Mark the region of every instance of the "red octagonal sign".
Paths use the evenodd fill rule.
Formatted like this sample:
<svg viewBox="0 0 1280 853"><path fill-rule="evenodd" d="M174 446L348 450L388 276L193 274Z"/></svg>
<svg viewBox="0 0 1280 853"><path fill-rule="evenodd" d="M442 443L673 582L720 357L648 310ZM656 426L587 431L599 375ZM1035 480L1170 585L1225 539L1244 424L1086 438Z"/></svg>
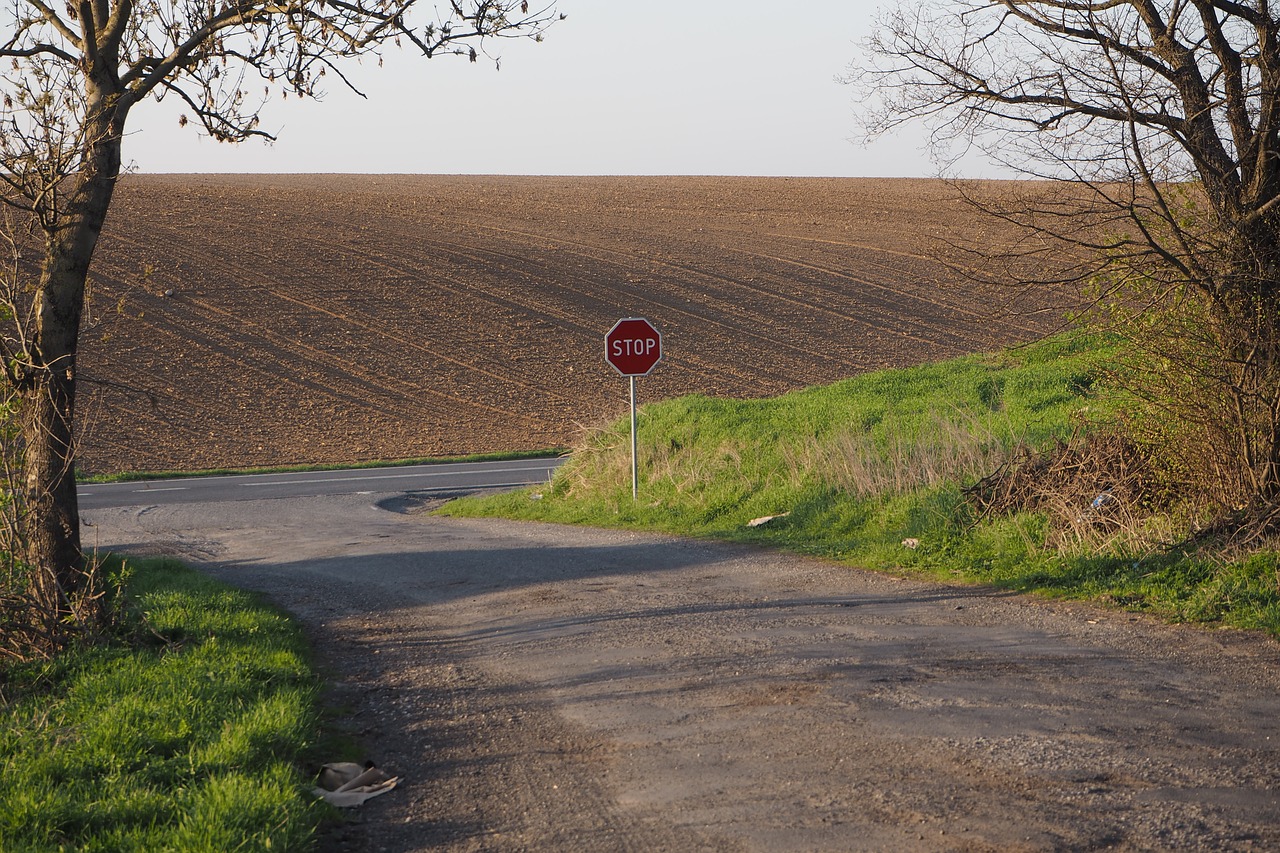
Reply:
<svg viewBox="0 0 1280 853"><path fill-rule="evenodd" d="M648 374L661 358L661 335L648 320L641 318L626 318L618 321L606 335L606 360L623 376L639 376Z"/></svg>

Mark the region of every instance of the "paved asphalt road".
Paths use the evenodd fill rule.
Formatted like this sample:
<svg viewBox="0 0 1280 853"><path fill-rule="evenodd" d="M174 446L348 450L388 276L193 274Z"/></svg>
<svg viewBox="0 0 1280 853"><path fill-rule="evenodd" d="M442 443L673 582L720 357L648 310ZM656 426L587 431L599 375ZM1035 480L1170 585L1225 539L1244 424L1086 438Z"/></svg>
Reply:
<svg viewBox="0 0 1280 853"><path fill-rule="evenodd" d="M80 510L86 510L149 504L195 503L391 492L439 492L520 486L547 481L563 459L541 458L475 463L435 464L383 468L336 470L272 474L213 476L103 484L81 484L78 493Z"/></svg>

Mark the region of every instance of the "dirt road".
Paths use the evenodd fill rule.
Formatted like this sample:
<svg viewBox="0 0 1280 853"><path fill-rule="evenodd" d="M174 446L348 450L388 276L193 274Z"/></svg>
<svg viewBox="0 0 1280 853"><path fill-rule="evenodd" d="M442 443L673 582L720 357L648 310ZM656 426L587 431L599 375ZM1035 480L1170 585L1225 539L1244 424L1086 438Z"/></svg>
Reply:
<svg viewBox="0 0 1280 853"><path fill-rule="evenodd" d="M992 592L895 580L785 555L639 534L421 516L387 495L97 510L85 538L104 547L177 554L230 581L267 592L304 621L337 685L334 697L375 760L406 778L400 789L366 804L352 823L325 838L324 850L1167 850L1280 849L1280 646L1252 635L1161 626L1138 617Z"/></svg>

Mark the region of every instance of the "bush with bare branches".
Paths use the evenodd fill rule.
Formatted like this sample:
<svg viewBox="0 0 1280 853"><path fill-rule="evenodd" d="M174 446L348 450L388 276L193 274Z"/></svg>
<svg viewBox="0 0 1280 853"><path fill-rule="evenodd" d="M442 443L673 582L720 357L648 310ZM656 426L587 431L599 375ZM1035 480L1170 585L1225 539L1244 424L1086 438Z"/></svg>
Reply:
<svg viewBox="0 0 1280 853"><path fill-rule="evenodd" d="M1267 4L1176 0L959 0L942 4L910 1L883 16L868 46L868 60L850 76L868 91L867 126L874 136L915 118L932 123L938 143L977 146L1012 170L1045 180L986 209L1026 228L1027 240L1015 248L1022 269L1031 255L1042 255L1052 280L1090 286L1105 323L1131 341L1135 358L1115 374L1143 405L1130 420L1133 440L1192 501L1206 501L1222 518L1271 527L1280 501L1280 159L1274 155L1280 131L1280 17Z"/></svg>

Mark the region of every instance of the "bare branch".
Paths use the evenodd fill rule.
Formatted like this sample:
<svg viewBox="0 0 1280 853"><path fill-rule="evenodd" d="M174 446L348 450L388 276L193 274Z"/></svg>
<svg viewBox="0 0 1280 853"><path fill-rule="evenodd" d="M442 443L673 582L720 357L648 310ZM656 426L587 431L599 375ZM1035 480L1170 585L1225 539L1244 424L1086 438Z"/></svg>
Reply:
<svg viewBox="0 0 1280 853"><path fill-rule="evenodd" d="M39 43L21 49L13 48L0 48L0 57L30 58L42 55L51 56L68 63L73 63L77 61L74 56L55 45Z"/></svg>
<svg viewBox="0 0 1280 853"><path fill-rule="evenodd" d="M52 26L58 35L71 45L74 49L79 50L83 48L79 35L71 26L64 22L62 18L41 0L23 0L34 9L43 20Z"/></svg>
<svg viewBox="0 0 1280 853"><path fill-rule="evenodd" d="M1063 264L1051 280L1089 282L1095 309L1132 342L1135 353L1158 353L1169 367L1162 371L1135 363L1131 374L1153 385L1136 393L1163 412L1176 410L1190 432L1180 434L1168 417L1150 420L1145 433L1188 470L1200 470L1205 459L1226 479L1214 498L1263 507L1256 515L1280 531L1280 189L1280 21L1264 3L1255 7L1230 0L962 0L953 6L903 8L883 18L867 47L871 61L850 75L870 95L865 127L870 136L919 118L931 124L935 141L976 147L1026 174L1071 186L1059 206L1025 201L995 213L1023 227Z"/></svg>

